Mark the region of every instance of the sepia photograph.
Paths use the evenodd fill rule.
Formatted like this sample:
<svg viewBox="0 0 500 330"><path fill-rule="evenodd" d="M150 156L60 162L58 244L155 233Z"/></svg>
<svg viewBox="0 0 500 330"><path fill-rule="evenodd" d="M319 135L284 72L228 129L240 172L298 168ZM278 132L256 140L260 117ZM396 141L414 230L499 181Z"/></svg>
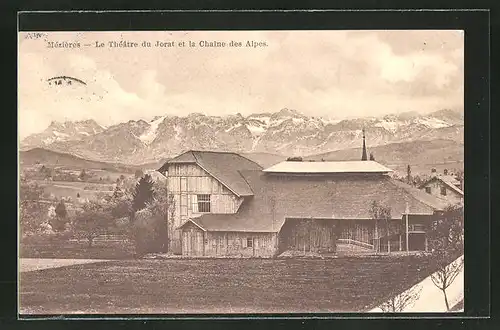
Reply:
<svg viewBox="0 0 500 330"><path fill-rule="evenodd" d="M250 314L288 313L463 313L464 307L464 30L271 30L177 31L60 31L18 32L18 242L19 246L18 307L19 316L42 315Z"/></svg>

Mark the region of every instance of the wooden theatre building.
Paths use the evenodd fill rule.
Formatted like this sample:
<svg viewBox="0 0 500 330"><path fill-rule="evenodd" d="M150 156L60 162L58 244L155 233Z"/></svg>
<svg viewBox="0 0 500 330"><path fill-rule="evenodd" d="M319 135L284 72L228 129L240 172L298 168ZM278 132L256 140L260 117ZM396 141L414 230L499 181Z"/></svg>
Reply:
<svg viewBox="0 0 500 330"><path fill-rule="evenodd" d="M446 201L393 179L388 175L392 170L376 162L367 160L334 162L326 161L286 161L265 169L248 159L235 153L196 151L188 151L167 162L159 171L166 175L169 194L173 194L169 223L169 244L171 251L188 256L236 257L240 256L271 257L288 250L313 251L320 253L334 253L344 245L354 245L369 251L426 250L426 228L446 205ZM388 221L374 219L371 211L373 201L391 208L391 215Z"/></svg>

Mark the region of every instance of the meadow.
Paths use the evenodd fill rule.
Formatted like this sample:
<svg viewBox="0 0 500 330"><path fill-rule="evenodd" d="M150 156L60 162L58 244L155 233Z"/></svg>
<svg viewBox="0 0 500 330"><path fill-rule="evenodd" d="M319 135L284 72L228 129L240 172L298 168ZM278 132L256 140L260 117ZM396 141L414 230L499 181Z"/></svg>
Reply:
<svg viewBox="0 0 500 330"><path fill-rule="evenodd" d="M405 290L429 275L434 270L429 258L413 256L398 257L317 259L216 259L118 260L20 273L20 314L71 314L88 313L111 314L183 314L212 313L319 313L368 311L395 294Z"/></svg>

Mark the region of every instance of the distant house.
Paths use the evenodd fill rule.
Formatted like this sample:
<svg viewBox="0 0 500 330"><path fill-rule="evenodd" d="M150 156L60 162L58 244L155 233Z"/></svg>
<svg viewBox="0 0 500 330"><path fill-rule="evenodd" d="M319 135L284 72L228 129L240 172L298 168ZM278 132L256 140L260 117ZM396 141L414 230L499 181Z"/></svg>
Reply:
<svg viewBox="0 0 500 330"><path fill-rule="evenodd" d="M248 159L235 153L196 151L188 151L166 162L159 171L166 175L169 194L174 195L175 211L169 235L171 250L187 256L273 256L288 250L324 252L335 252L341 244L356 244L367 250L387 251L390 244L390 250L427 250L426 228L443 210L448 202L389 177L391 170L372 160L335 162L286 161L264 169ZM370 209L373 200L390 207L389 236L384 222L371 218Z"/></svg>
<svg viewBox="0 0 500 330"><path fill-rule="evenodd" d="M436 175L422 184L420 185L420 189L431 195L438 197L443 198L450 202L450 204L456 204L463 203L464 194L463 191L463 182L459 181L455 176L449 175L447 173L444 175Z"/></svg>

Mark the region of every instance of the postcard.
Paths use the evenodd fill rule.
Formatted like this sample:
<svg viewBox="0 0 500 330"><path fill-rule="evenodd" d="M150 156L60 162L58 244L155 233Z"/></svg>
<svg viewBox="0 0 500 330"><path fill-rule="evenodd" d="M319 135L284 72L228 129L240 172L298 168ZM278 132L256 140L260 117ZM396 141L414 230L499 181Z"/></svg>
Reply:
<svg viewBox="0 0 500 330"><path fill-rule="evenodd" d="M460 312L464 307L464 33L460 30L216 30L212 31L84 31L18 32L19 230L19 315L143 314L220 314Z"/></svg>

